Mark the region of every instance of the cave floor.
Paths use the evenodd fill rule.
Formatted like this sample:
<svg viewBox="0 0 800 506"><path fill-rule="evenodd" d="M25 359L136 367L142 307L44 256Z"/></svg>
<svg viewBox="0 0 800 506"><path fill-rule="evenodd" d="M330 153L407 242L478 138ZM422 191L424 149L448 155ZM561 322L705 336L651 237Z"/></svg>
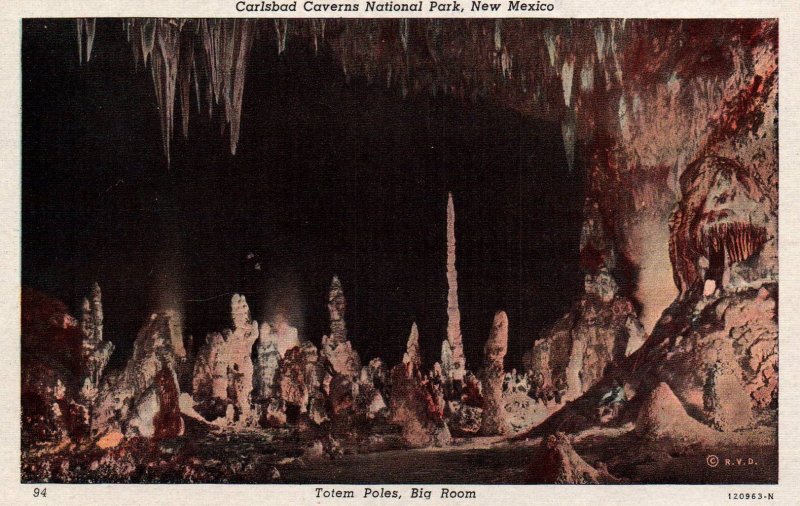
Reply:
<svg viewBox="0 0 800 506"><path fill-rule="evenodd" d="M292 431L199 433L196 429L179 438L138 447L128 442L109 452L95 448L63 450L52 454L23 453L23 482L60 482L83 483L114 482L143 483L270 483L309 484L524 484L538 481L528 473L530 465L543 457L541 440L501 441L496 438L456 438L451 446L445 448L405 449L398 434L378 434L342 441L341 453L334 457L309 451L310 435ZM709 450L696 447L643 441L631 432L618 431L595 434L575 441L573 447L587 463L596 467L603 464L622 483L740 484L777 482L777 452L775 447L728 447Z"/></svg>

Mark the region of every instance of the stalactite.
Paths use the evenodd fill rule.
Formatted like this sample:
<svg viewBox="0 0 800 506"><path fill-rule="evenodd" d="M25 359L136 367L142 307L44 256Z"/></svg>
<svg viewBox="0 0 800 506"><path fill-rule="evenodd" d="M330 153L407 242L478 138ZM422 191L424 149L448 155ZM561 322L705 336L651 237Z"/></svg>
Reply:
<svg viewBox="0 0 800 506"><path fill-rule="evenodd" d="M157 47L153 50L151 66L153 80L155 87L156 99L160 115L163 148L169 165L170 161L170 144L173 132L175 95L178 72L178 63L180 55L180 26L168 21L158 20L156 34L158 40Z"/></svg>
<svg viewBox="0 0 800 506"><path fill-rule="evenodd" d="M673 165L685 150L689 159L696 154L708 130L709 120L716 121L721 103L751 82L740 74L752 73L752 55L742 48L733 47L730 74L702 77L686 72L664 81L676 68L673 63L657 61L638 68L624 56L648 49L654 33L640 20L626 24L615 19L586 22L551 21L516 25L512 32L506 20L456 21L399 19L390 21L360 20L335 21L307 20L292 22L302 28L294 30L318 53L332 22L336 27L334 39L326 41L349 82L353 76L384 80L388 87L397 86L404 98L410 91L453 94L466 99L491 96L501 104L550 121L561 121L568 153L572 137L585 130L569 120L563 121L565 110L555 99L552 79L559 78L565 106L574 113L579 104L588 105L578 94L605 87L608 96L619 102L618 126L608 125L619 138L624 161L639 160L643 165ZM269 19L249 20L159 19L123 19L122 28L133 49L134 63L151 64L161 124L165 156L169 157L173 118L173 98L180 101L183 134L187 136L192 83L199 110L207 105L209 117L217 116L222 131L228 130L232 154L237 151L244 84L251 47L259 26L269 35L275 29L278 53L285 54L289 21ZM80 62L87 61L93 51L95 21L80 18L76 23ZM654 135L666 131L671 139L683 130L688 141L680 144L658 142ZM630 84L623 82L623 71L631 72ZM411 36L424 37L412 48ZM641 106L634 104L635 92L639 94ZM686 29L678 25L666 35ZM397 30L395 37L385 33L386 29Z"/></svg>
<svg viewBox="0 0 800 506"><path fill-rule="evenodd" d="M594 64L592 60L588 59L582 66L580 75L581 81L581 90L591 92L594 88Z"/></svg>
<svg viewBox="0 0 800 506"><path fill-rule="evenodd" d="M595 25L594 33L595 37L596 49L598 61L602 64L605 60L606 44L606 37L604 28L602 24Z"/></svg>
<svg viewBox="0 0 800 506"><path fill-rule="evenodd" d="M275 19L274 22L277 38L278 54L282 54L286 49L286 42L289 24L287 19L282 18L280 19Z"/></svg>
<svg viewBox="0 0 800 506"><path fill-rule="evenodd" d="M182 130L184 138L188 137L188 131L190 111L190 93L194 61L194 47L192 39L187 37L182 37L180 33L179 36L182 39L179 43L182 47L181 51L184 57L179 58L178 66L179 64L177 78L180 89L180 102L181 108Z"/></svg>
<svg viewBox="0 0 800 506"><path fill-rule="evenodd" d="M565 59L562 67L561 76L565 105L569 108L571 104L571 100L573 80L575 62L574 57Z"/></svg>
<svg viewBox="0 0 800 506"><path fill-rule="evenodd" d="M79 63L87 62L90 60L94 42L96 25L96 20L93 18L80 18L76 20L79 59Z"/></svg>
<svg viewBox="0 0 800 506"><path fill-rule="evenodd" d="M409 31L409 19L400 19L399 24L399 30L402 47L404 52L408 53Z"/></svg>
<svg viewBox="0 0 800 506"><path fill-rule="evenodd" d="M576 137L575 124L575 112L570 110L567 113L562 121L562 137L569 170L572 171L574 166Z"/></svg>
<svg viewBox="0 0 800 506"><path fill-rule="evenodd" d="M146 66L149 57L153 51L155 41L156 19L143 19L141 22L140 29L141 47L143 58L143 62Z"/></svg>
<svg viewBox="0 0 800 506"><path fill-rule="evenodd" d="M78 50L79 59L79 63L83 63L83 25L84 19L76 19L77 36Z"/></svg>
<svg viewBox="0 0 800 506"><path fill-rule="evenodd" d="M544 37L551 67L555 67L556 63L556 43L555 36L549 30L544 32Z"/></svg>

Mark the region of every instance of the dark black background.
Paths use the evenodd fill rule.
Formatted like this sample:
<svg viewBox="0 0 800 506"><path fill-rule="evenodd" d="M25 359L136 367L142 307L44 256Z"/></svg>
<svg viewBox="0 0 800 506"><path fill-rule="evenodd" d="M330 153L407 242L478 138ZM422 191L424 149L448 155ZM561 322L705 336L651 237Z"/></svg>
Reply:
<svg viewBox="0 0 800 506"><path fill-rule="evenodd" d="M457 262L464 342L469 368L478 369L494 311L504 308L511 319L507 367L519 366L522 354L541 329L563 314L582 285L577 252L584 190L579 159L573 172L568 172L559 125L536 122L490 104L425 94L401 98L399 90L354 79L348 83L339 66L324 50L317 56L300 41L289 39L286 53L278 55L272 38L255 41L245 86L238 155L231 157L227 132L220 134L220 118L192 110L188 140L181 137L178 105L170 168L162 152L158 114L149 67L137 69L120 20L99 20L91 62L79 65L74 20L28 20L23 23L23 127L22 282L76 306L95 279L103 289L107 337L117 344L116 365L128 357L137 330L149 312L168 302L185 310L187 330L201 341L206 332L224 326L231 291L246 293L257 320L283 311L304 336L318 344L327 327L326 295L333 273L341 277L349 305L347 319L351 339L364 360L380 355L391 365L401 359L411 322L417 320L427 363L437 360L446 329L445 218L447 191L453 191L456 210Z"/></svg>

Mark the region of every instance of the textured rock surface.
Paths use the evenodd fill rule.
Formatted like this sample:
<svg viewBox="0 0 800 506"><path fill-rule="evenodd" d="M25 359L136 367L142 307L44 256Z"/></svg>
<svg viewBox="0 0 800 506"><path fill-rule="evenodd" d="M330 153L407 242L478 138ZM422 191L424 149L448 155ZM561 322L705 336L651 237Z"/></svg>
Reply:
<svg viewBox="0 0 800 506"><path fill-rule="evenodd" d="M81 385L81 397L86 402L91 403L96 395L99 388L103 373L114 350L114 346L111 342L103 340L103 320L102 297L100 286L96 282L92 287L90 296L83 299L81 321L80 325L84 338L82 344L82 357L83 367Z"/></svg>
<svg viewBox="0 0 800 506"><path fill-rule="evenodd" d="M21 300L21 381L22 406L22 438L24 442L61 445L80 440L89 435L91 405L113 348L112 344L102 338L102 310L99 287L95 283L90 296L83 305L84 312L80 323L71 315L63 303L30 289L23 289Z"/></svg>
<svg viewBox="0 0 800 506"><path fill-rule="evenodd" d="M681 190L683 198L673 214L670 224L671 235L670 254L674 267L675 283L682 294L704 290L706 281L713 281L718 290L739 290L759 286L766 282L774 282L777 278L776 220L772 219L771 208L765 192L748 170L733 160L716 156L708 156L690 165L681 176Z"/></svg>
<svg viewBox="0 0 800 506"><path fill-rule="evenodd" d="M632 333L641 330L631 300L618 296L604 298L593 289L581 298L572 311L561 319L538 340L526 355L524 361L528 374L533 378L539 391L548 396L551 391L558 399L571 400L583 394L599 381L608 365L614 360L624 357L628 340Z"/></svg>
<svg viewBox="0 0 800 506"><path fill-rule="evenodd" d="M490 336L484 347L484 366L480 375L484 401L481 426L481 432L485 435L505 434L509 429L506 418L505 405L503 401L504 361L508 346L508 319L505 311L499 311L494 315Z"/></svg>
<svg viewBox="0 0 800 506"><path fill-rule="evenodd" d="M694 441L711 439L713 433L712 429L689 416L680 401L667 384L662 382L657 385L647 396L642 405L636 420L636 433L642 437L655 440L672 439Z"/></svg>
<svg viewBox="0 0 800 506"><path fill-rule="evenodd" d="M447 304L447 314L448 318L447 331L447 339L442 343L441 362L444 377L446 381L462 381L465 371L466 363L461 332L460 313L458 298L458 287L456 263L455 212L452 195L448 193L447 212L447 250L446 273L448 287Z"/></svg>
<svg viewBox="0 0 800 506"><path fill-rule="evenodd" d="M277 387L279 380L281 354L278 350L277 344L271 339L271 328L266 322L261 324L259 331L260 336L256 348L256 357L254 363L254 382L253 399L258 402L267 401L278 394Z"/></svg>
<svg viewBox="0 0 800 506"><path fill-rule="evenodd" d="M593 484L614 483L619 481L603 469L597 469L588 464L573 448L568 437L563 433L559 432L544 439L542 445L545 451L543 459L533 463L530 469L531 482L536 483L567 484Z"/></svg>
<svg viewBox="0 0 800 506"><path fill-rule="evenodd" d="M231 300L231 318L234 329L227 329L220 333L209 334L206 339L206 343L199 351L195 363L193 381L193 398L199 403L213 403L224 406L230 403L234 408L234 417L238 424L255 423L251 418L251 395L253 388L254 367L251 354L254 343L259 337L258 323L252 320L245 297L235 294Z"/></svg>
<svg viewBox="0 0 800 506"><path fill-rule="evenodd" d="M184 426L178 403L180 394L176 372L177 363L173 346L173 337L171 333L170 315L165 312L152 315L139 332L134 345L133 354L123 369L107 375L97 396L92 414L92 434L99 436L113 432L120 432L128 436L159 437L173 437L183 434Z"/></svg>
<svg viewBox="0 0 800 506"><path fill-rule="evenodd" d="M415 447L424 447L433 445L442 446L450 443L450 433L444 421L444 411L443 398L439 397L430 380L422 375L419 369L420 358L418 348L418 332L415 322L411 330L403 362L392 369L391 378L392 387L390 401L392 422L402 427L403 437L408 444Z"/></svg>
<svg viewBox="0 0 800 506"><path fill-rule="evenodd" d="M345 321L346 301L340 280L334 275L328 295L328 308L330 320L330 335L322 337L321 354L330 365L335 373L340 374L352 379L357 378L361 367L360 358L347 337L347 330Z"/></svg>

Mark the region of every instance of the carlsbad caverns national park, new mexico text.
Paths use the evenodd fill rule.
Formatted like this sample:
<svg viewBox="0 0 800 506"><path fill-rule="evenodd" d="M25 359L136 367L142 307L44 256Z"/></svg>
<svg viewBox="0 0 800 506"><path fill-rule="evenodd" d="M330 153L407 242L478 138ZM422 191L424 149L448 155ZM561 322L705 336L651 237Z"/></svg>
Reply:
<svg viewBox="0 0 800 506"><path fill-rule="evenodd" d="M778 24L776 20L100 19L25 19L22 44L23 96L21 380L23 482L114 483L586 483L776 483L777 477L778 371Z"/></svg>

